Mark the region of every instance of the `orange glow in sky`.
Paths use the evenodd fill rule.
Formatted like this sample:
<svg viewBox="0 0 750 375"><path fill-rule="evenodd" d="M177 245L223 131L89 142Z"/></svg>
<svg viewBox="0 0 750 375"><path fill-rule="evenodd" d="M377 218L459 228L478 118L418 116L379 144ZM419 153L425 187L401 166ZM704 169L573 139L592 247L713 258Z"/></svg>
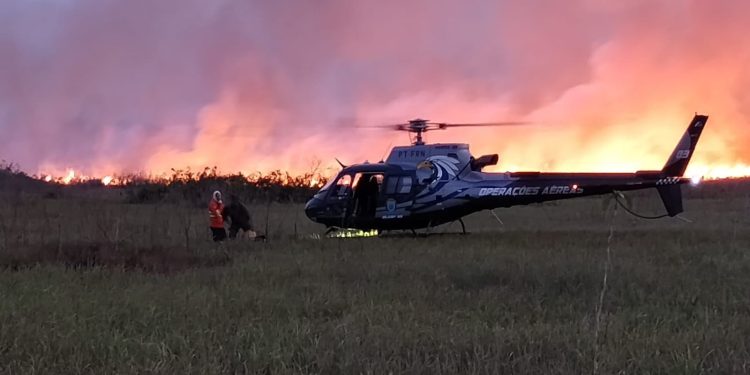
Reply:
<svg viewBox="0 0 750 375"><path fill-rule="evenodd" d="M498 153L501 159L494 171L522 170L614 172L661 169L695 112L711 116L686 175L713 178L750 175L750 22L750 2L737 0L694 0L446 1L418 0L399 2L332 0L323 2L222 0L217 2L163 0L158 2L70 0L43 7L31 2L0 4L0 56L7 56L0 71L0 159L18 163L24 171L70 182L86 176L105 182L105 177L132 173L169 174L172 169L217 167L222 173L287 171L294 176L314 170L328 176L339 170L335 157L347 164L381 160L391 147L409 142L404 133L357 129L356 125L395 124L419 117L441 122L529 121L533 126L435 131L425 135L428 142L468 142L474 155Z"/></svg>

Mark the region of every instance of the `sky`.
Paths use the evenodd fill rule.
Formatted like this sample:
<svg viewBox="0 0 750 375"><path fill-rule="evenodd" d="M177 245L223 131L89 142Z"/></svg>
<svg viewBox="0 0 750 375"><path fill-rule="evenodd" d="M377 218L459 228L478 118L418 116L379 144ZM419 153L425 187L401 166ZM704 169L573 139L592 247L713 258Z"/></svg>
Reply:
<svg viewBox="0 0 750 375"><path fill-rule="evenodd" d="M61 174L70 169L93 175L144 171L158 174L174 168L216 166L222 171L247 173L280 169L301 174L320 162L323 168L335 166L334 156L346 163L380 160L389 147L409 143L406 134L359 128L355 126L400 123L419 117L441 122L530 121L533 125L523 127L440 131L426 134L429 142L469 142L474 154L500 153L498 170L625 171L661 168L695 112L711 116L688 173L711 175L750 175L750 37L750 2L722 0L570 0L566 1L332 0L304 1L188 0L4 0L0 10L0 159L16 162L27 172Z"/></svg>

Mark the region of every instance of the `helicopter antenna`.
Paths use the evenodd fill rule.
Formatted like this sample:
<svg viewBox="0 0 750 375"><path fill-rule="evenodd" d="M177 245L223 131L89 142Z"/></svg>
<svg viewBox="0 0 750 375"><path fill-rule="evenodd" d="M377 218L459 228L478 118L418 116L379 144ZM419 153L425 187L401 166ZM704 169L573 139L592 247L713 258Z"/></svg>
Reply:
<svg viewBox="0 0 750 375"><path fill-rule="evenodd" d="M390 142L384 151L384 152L381 157L380 160L381 163L384 162L385 157L392 145L392 142Z"/></svg>

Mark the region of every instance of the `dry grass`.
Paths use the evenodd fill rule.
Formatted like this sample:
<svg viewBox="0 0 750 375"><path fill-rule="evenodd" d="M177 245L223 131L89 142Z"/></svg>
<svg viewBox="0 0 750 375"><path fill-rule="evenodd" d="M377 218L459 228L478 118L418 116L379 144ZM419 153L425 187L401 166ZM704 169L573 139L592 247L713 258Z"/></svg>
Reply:
<svg viewBox="0 0 750 375"><path fill-rule="evenodd" d="M738 189L729 194L694 192L685 207L692 223L676 220L645 222L619 213L614 219L598 198L498 211L502 226L486 211L468 219L471 236L394 237L353 240L307 240L299 237L320 229L303 217L300 206L272 204L252 207L257 225L271 237L267 243L235 242L218 247L209 241L203 209L171 205L126 205L110 199L75 199L43 200L33 196L3 197L0 222L0 257L6 266L0 275L0 371L7 373L215 373L238 372L283 373L593 373L595 362L599 373L750 373L750 224L746 192ZM635 209L660 211L655 192L637 196ZM610 224L614 222L606 294L600 301Z"/></svg>

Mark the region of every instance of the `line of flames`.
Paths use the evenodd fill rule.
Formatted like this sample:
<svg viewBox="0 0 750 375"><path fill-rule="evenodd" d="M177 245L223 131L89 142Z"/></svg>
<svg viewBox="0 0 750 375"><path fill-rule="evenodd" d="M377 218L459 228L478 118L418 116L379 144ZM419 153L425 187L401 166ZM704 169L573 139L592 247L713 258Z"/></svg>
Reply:
<svg viewBox="0 0 750 375"><path fill-rule="evenodd" d="M159 184L166 184L177 181L199 180L202 176L198 174L183 174L178 177L156 176L143 176L130 177L114 175L106 175L102 177L94 177L79 173L72 169L67 169L64 175L41 174L38 178L46 182L64 185L71 185L93 183L97 182L106 187L124 186L136 181ZM691 168L686 175L695 184L708 180L714 180L750 177L750 166L744 165L735 166L707 167ZM322 187L329 177L314 174L310 179L309 184L310 188ZM279 174L274 181L286 186L291 185L289 175ZM264 175L246 176L247 181L253 183L258 182ZM228 177L228 175L221 175L217 174L213 177Z"/></svg>
<svg viewBox="0 0 750 375"><path fill-rule="evenodd" d="M56 175L48 173L43 173L35 177L40 180L50 183L61 185L75 185L95 183L99 183L106 187L111 187L124 186L135 182L159 184L167 185L172 182L178 181L180 182L197 181L206 176L198 174L190 175L183 174L176 177L163 175L159 176L121 176L113 174L100 177L89 176L75 171L74 169L67 169L64 175ZM284 174L277 174L273 182L285 186L291 186L294 178L303 178L303 176L291 176ZM326 176L318 175L314 175L309 178L309 186L312 188L318 188L323 186L327 180ZM255 174L257 175L239 175L246 179L249 183L257 183L269 175ZM235 177L238 175L226 175L217 174L209 176L218 178L231 177Z"/></svg>
<svg viewBox="0 0 750 375"><path fill-rule="evenodd" d="M72 169L68 169L63 176L55 176L52 174L43 173L37 178L48 183L53 183L63 185L71 185L89 183L97 181L106 186L117 186L126 184L128 182L123 179L113 176L108 175L103 177L93 177L81 174Z"/></svg>

